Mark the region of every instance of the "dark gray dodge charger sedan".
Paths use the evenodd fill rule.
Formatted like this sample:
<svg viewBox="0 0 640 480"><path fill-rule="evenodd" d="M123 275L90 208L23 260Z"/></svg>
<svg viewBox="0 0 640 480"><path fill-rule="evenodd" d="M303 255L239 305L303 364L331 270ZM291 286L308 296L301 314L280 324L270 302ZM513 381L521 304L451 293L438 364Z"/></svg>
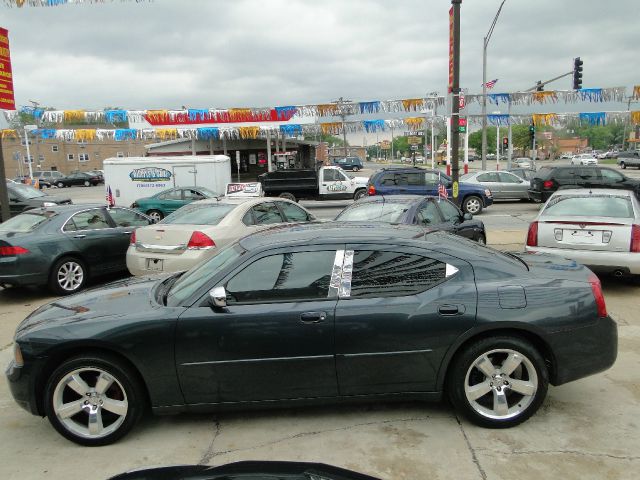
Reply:
<svg viewBox="0 0 640 480"><path fill-rule="evenodd" d="M231 407L323 403L365 398L438 400L445 392L456 408L478 425L497 428L515 426L533 415L544 400L549 383L558 385L608 369L617 355L617 325L607 314L599 281L591 271L577 263L536 254L508 255L444 232L427 232L415 226L337 223L284 226L246 237L188 272L163 277L130 279L55 301L36 310L18 326L15 337L15 355L6 372L15 401L34 414L45 416L62 435L82 445L109 444L127 433L148 406L156 413L214 410Z"/></svg>

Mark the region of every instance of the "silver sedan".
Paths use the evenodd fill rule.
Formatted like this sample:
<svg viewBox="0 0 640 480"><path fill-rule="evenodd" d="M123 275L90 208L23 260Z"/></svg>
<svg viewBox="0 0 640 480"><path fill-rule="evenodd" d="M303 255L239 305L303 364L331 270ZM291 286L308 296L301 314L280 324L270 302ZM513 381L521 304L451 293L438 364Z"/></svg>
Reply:
<svg viewBox="0 0 640 480"><path fill-rule="evenodd" d="M467 174L461 177L461 181L468 183L475 184L491 191L493 195L494 200L506 200L508 199L529 200L528 190L531 183L512 173L503 171L481 171Z"/></svg>

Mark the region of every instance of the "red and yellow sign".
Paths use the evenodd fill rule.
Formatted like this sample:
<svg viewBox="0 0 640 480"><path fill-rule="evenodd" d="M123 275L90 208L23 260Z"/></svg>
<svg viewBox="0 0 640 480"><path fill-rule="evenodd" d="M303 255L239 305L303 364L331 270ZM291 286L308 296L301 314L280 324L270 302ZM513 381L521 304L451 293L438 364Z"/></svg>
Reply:
<svg viewBox="0 0 640 480"><path fill-rule="evenodd" d="M453 90L454 64L454 21L453 6L449 11L449 80L448 91L450 94Z"/></svg>
<svg viewBox="0 0 640 480"><path fill-rule="evenodd" d="M6 29L0 27L0 109L11 110L16 110L13 84L13 79L11 66L8 33Z"/></svg>

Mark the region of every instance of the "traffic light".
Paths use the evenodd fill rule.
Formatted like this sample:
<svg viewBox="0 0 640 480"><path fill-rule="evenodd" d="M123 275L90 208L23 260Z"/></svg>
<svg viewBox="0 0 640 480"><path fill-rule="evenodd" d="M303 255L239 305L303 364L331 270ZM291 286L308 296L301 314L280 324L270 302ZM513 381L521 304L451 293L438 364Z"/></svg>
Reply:
<svg viewBox="0 0 640 480"><path fill-rule="evenodd" d="M536 87L536 91L539 92L545 91L544 90L544 86L541 81L537 81Z"/></svg>
<svg viewBox="0 0 640 480"><path fill-rule="evenodd" d="M503 137L502 141L503 147L506 151L507 150L509 146L509 142L508 137Z"/></svg>
<svg viewBox="0 0 640 480"><path fill-rule="evenodd" d="M582 88L583 65L583 61L578 57L574 59L573 82L573 89L578 90Z"/></svg>
<svg viewBox="0 0 640 480"><path fill-rule="evenodd" d="M534 147L535 137L535 125L533 124L531 124L529 128L530 143L532 148Z"/></svg>

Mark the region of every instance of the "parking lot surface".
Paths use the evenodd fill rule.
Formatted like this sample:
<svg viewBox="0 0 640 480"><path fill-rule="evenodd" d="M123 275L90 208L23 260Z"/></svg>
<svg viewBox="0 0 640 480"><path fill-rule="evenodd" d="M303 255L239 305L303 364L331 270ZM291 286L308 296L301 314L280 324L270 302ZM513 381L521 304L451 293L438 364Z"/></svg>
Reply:
<svg viewBox="0 0 640 480"><path fill-rule="evenodd" d="M241 460L296 460L328 463L387 479L542 479L551 478L582 479L637 479L640 465L640 323L637 312L640 281L606 278L603 283L608 310L619 326L619 350L617 363L606 372L559 387L550 387L548 397L539 412L524 424L508 430L491 430L479 428L458 417L448 403L423 404L417 403L346 405L168 417L147 416L127 437L114 445L92 449L75 445L58 435L46 419L35 417L22 410L14 403L5 381L0 382L0 442L1 446L0 479L101 479L130 469L171 464L199 464L216 465ZM536 215L539 205L521 202L495 204L479 217L487 224L489 243L501 249L521 250L529 221ZM34 289L0 289L0 364L6 366L11 358L13 333L19 322L35 308L53 299L48 293ZM99 187L66 189L76 203L103 200L103 189ZM320 218L332 218L342 207L337 205L314 209Z"/></svg>

